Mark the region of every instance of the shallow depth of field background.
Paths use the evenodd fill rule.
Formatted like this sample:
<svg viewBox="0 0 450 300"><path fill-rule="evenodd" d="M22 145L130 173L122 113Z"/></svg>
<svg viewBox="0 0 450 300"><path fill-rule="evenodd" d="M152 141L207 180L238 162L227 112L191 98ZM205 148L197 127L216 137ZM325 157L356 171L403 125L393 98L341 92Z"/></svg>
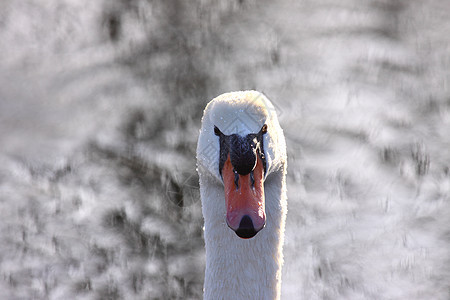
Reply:
<svg viewBox="0 0 450 300"><path fill-rule="evenodd" d="M201 208L195 162L196 143L203 108L210 99L226 91L254 89L264 92L274 103L288 142L288 212L282 292L282 299L450 299L450 3L437 0L251 1L113 0L5 0L0 2L0 299L201 299L204 271L204 251Z"/></svg>

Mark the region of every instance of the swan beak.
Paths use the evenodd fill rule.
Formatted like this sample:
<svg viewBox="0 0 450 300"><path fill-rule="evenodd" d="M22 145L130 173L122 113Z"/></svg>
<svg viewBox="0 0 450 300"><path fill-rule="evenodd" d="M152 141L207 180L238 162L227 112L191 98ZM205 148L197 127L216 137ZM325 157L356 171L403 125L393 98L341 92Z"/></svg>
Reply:
<svg viewBox="0 0 450 300"><path fill-rule="evenodd" d="M251 173L245 175L241 175L235 172L229 157L222 168L222 175L224 183L226 207L227 211L226 216L227 225L241 238L246 239L254 237L265 225L265 208L264 185L264 176L263 163L258 156L256 165L254 169Z"/></svg>

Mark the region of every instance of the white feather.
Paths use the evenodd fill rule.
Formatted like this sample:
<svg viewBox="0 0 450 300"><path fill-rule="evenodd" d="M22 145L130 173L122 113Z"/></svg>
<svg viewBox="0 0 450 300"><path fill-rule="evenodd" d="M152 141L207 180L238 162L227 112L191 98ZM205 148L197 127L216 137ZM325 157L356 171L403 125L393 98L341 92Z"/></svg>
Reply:
<svg viewBox="0 0 450 300"><path fill-rule="evenodd" d="M283 132L278 122L274 107L264 95L255 91L225 93L212 100L205 109L197 149L197 158L203 214L205 223L206 266L204 292L204 299L280 299L281 269L283 262L282 250L284 239L284 229L287 209L286 192L286 146ZM227 135L237 133L241 135L258 132L265 123L268 127L268 132L264 136L264 149L267 165L266 179L264 184L266 203L266 226L255 237L246 240L238 237L227 225L225 219L226 211L224 189L219 172L219 139L214 133L214 125Z"/></svg>

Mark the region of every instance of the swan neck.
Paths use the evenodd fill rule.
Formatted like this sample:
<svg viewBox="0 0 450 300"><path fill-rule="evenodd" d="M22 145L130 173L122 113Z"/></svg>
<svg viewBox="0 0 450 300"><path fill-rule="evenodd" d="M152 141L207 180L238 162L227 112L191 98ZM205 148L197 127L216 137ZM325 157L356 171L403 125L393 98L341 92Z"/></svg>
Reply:
<svg viewBox="0 0 450 300"><path fill-rule="evenodd" d="M226 299L280 299L282 256L282 247L284 239L284 223L286 210L284 189L280 175L278 183L274 180L265 187L267 218L266 227L259 232L253 239L241 239L230 229L226 226L224 214L225 206L220 204L224 202L223 186L217 185L207 185L201 175L201 191L203 202L203 209L205 220L206 268L204 290L204 299L221 299L219 295L226 295Z"/></svg>

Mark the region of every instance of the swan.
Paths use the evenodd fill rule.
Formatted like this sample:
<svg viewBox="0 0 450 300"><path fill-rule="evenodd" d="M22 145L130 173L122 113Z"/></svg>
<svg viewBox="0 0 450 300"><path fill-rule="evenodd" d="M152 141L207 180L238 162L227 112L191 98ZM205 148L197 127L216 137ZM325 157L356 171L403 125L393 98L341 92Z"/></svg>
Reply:
<svg viewBox="0 0 450 300"><path fill-rule="evenodd" d="M200 192L204 222L204 234L206 254L206 265L204 287L204 299L279 299L281 291L281 270L283 262L282 251L287 208L286 185L286 170L287 164L285 139L273 105L262 93L255 91L241 91L222 94L209 102L204 111L197 147L197 169L199 176Z"/></svg>

